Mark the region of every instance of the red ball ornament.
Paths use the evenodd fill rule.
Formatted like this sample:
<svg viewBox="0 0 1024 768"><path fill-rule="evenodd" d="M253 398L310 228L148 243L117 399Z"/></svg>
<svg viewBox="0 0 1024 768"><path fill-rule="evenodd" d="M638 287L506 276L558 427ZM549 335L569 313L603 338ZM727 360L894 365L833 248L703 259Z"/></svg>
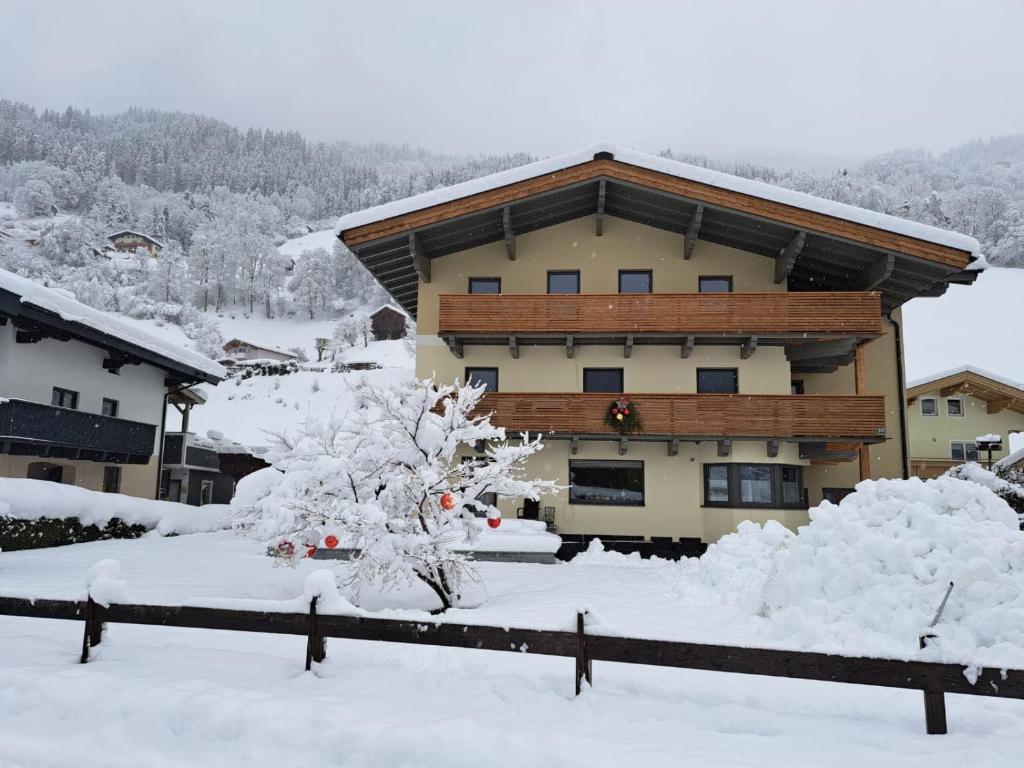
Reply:
<svg viewBox="0 0 1024 768"><path fill-rule="evenodd" d="M311 546L307 548L306 556L309 558L313 558L315 555L316 551L316 547L312 546Z"/></svg>
<svg viewBox="0 0 1024 768"><path fill-rule="evenodd" d="M630 413L629 409L628 408L623 410L623 414L625 415L629 415Z"/></svg>
<svg viewBox="0 0 1024 768"><path fill-rule="evenodd" d="M440 499L440 504L443 509L447 511L452 510L455 506L455 499L451 493L444 493Z"/></svg>
<svg viewBox="0 0 1024 768"><path fill-rule="evenodd" d="M501 517L496 517L494 518L488 518L487 521L488 526L493 529L497 529L501 524Z"/></svg>
<svg viewBox="0 0 1024 768"><path fill-rule="evenodd" d="M331 534L326 537L324 541L325 545L330 549L336 548L339 543L339 539L335 535Z"/></svg>

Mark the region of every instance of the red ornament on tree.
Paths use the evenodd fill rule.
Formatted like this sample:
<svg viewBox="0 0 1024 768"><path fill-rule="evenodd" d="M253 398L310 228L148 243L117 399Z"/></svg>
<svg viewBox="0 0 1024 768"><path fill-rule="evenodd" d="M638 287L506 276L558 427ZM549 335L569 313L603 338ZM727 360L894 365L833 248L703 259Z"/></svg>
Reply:
<svg viewBox="0 0 1024 768"><path fill-rule="evenodd" d="M501 524L501 517L496 517L494 518L488 518L487 521L488 526L493 529L497 529Z"/></svg>
<svg viewBox="0 0 1024 768"><path fill-rule="evenodd" d="M447 492L441 495L440 501L440 505L444 510L449 511L453 509L455 505L455 500L452 494Z"/></svg>
<svg viewBox="0 0 1024 768"><path fill-rule="evenodd" d="M335 535L331 534L325 538L324 542L327 547L332 549L338 546L339 540Z"/></svg>
<svg viewBox="0 0 1024 768"><path fill-rule="evenodd" d="M310 545L307 549L306 555L309 559L310 558L314 557L316 552L316 547Z"/></svg>

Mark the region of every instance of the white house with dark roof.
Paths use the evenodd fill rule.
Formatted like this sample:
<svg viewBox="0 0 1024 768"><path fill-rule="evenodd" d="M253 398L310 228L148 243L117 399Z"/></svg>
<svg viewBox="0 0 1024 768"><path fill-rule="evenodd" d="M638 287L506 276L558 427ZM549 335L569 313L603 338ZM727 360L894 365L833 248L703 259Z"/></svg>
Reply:
<svg viewBox="0 0 1024 768"><path fill-rule="evenodd" d="M237 360L270 360L284 362L299 359L295 353L285 349L271 345L262 344L238 338L232 338L224 344L224 352L227 357Z"/></svg>
<svg viewBox="0 0 1024 768"><path fill-rule="evenodd" d="M107 239L111 242L117 251L127 253L134 253L139 249L146 251L152 256L156 257L163 248L163 243L145 234L131 230L123 230L109 235Z"/></svg>
<svg viewBox="0 0 1024 768"><path fill-rule="evenodd" d="M65 292L49 288L0 269L0 476L48 480L147 498L156 498L167 403L191 407L188 388L199 383L215 384L225 377L224 368L208 358L146 333L113 316L77 302Z"/></svg>

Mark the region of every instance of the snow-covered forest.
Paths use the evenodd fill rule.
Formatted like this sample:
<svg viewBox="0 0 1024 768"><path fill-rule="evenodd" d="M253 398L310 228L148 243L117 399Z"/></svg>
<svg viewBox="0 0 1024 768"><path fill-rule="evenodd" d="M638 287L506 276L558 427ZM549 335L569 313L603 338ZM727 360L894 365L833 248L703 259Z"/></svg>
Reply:
<svg viewBox="0 0 1024 768"><path fill-rule="evenodd" d="M0 267L73 292L80 300L99 308L181 325L201 350L219 352L220 338L208 310L274 317L302 314L311 318L339 316L346 306L380 303L388 299L356 260L337 243L332 254L322 250L286 256L277 249L285 240L330 227L337 215L524 164L535 158L521 153L479 157L454 157L403 146L309 142L296 132L237 129L212 117L139 109L108 117L74 109L39 112L27 105L0 100L0 227L14 236L0 238ZM752 164L723 165L708 158L663 151L664 155L833 199L969 233L979 238L991 263L1024 267L1024 135L972 142L937 155L906 150L874 158L861 166L825 174L777 170ZM108 234L121 229L139 230L164 244L158 260L143 256L112 259L101 251ZM33 228L22 238L16 230L27 222Z"/></svg>

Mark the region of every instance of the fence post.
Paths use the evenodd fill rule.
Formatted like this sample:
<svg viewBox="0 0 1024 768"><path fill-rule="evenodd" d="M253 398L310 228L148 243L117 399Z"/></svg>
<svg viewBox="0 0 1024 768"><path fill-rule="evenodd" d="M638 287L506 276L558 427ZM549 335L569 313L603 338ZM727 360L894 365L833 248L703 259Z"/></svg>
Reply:
<svg viewBox="0 0 1024 768"><path fill-rule="evenodd" d="M923 693L924 697L926 724L926 732L930 735L938 735L947 734L947 725L944 692L940 690L936 691L926 689ZM927 634L919 637L919 645L922 650L927 646L927 640L935 636Z"/></svg>
<svg viewBox="0 0 1024 768"><path fill-rule="evenodd" d="M104 628L104 624L99 617L99 609L90 595L85 603L84 614L84 628L82 648L80 663L87 663L89 656L89 649L100 644Z"/></svg>
<svg viewBox="0 0 1024 768"><path fill-rule="evenodd" d="M592 685L592 662L588 655L586 647L585 624L585 611L583 612L577 612L577 641L576 664L576 681L575 692L577 696L581 693L582 687L582 679L586 679L588 685Z"/></svg>
<svg viewBox="0 0 1024 768"><path fill-rule="evenodd" d="M314 595L311 600L309 613L305 670L310 671L313 660L319 663L326 659L326 643L324 638L317 633L317 614L316 609L318 596Z"/></svg>

